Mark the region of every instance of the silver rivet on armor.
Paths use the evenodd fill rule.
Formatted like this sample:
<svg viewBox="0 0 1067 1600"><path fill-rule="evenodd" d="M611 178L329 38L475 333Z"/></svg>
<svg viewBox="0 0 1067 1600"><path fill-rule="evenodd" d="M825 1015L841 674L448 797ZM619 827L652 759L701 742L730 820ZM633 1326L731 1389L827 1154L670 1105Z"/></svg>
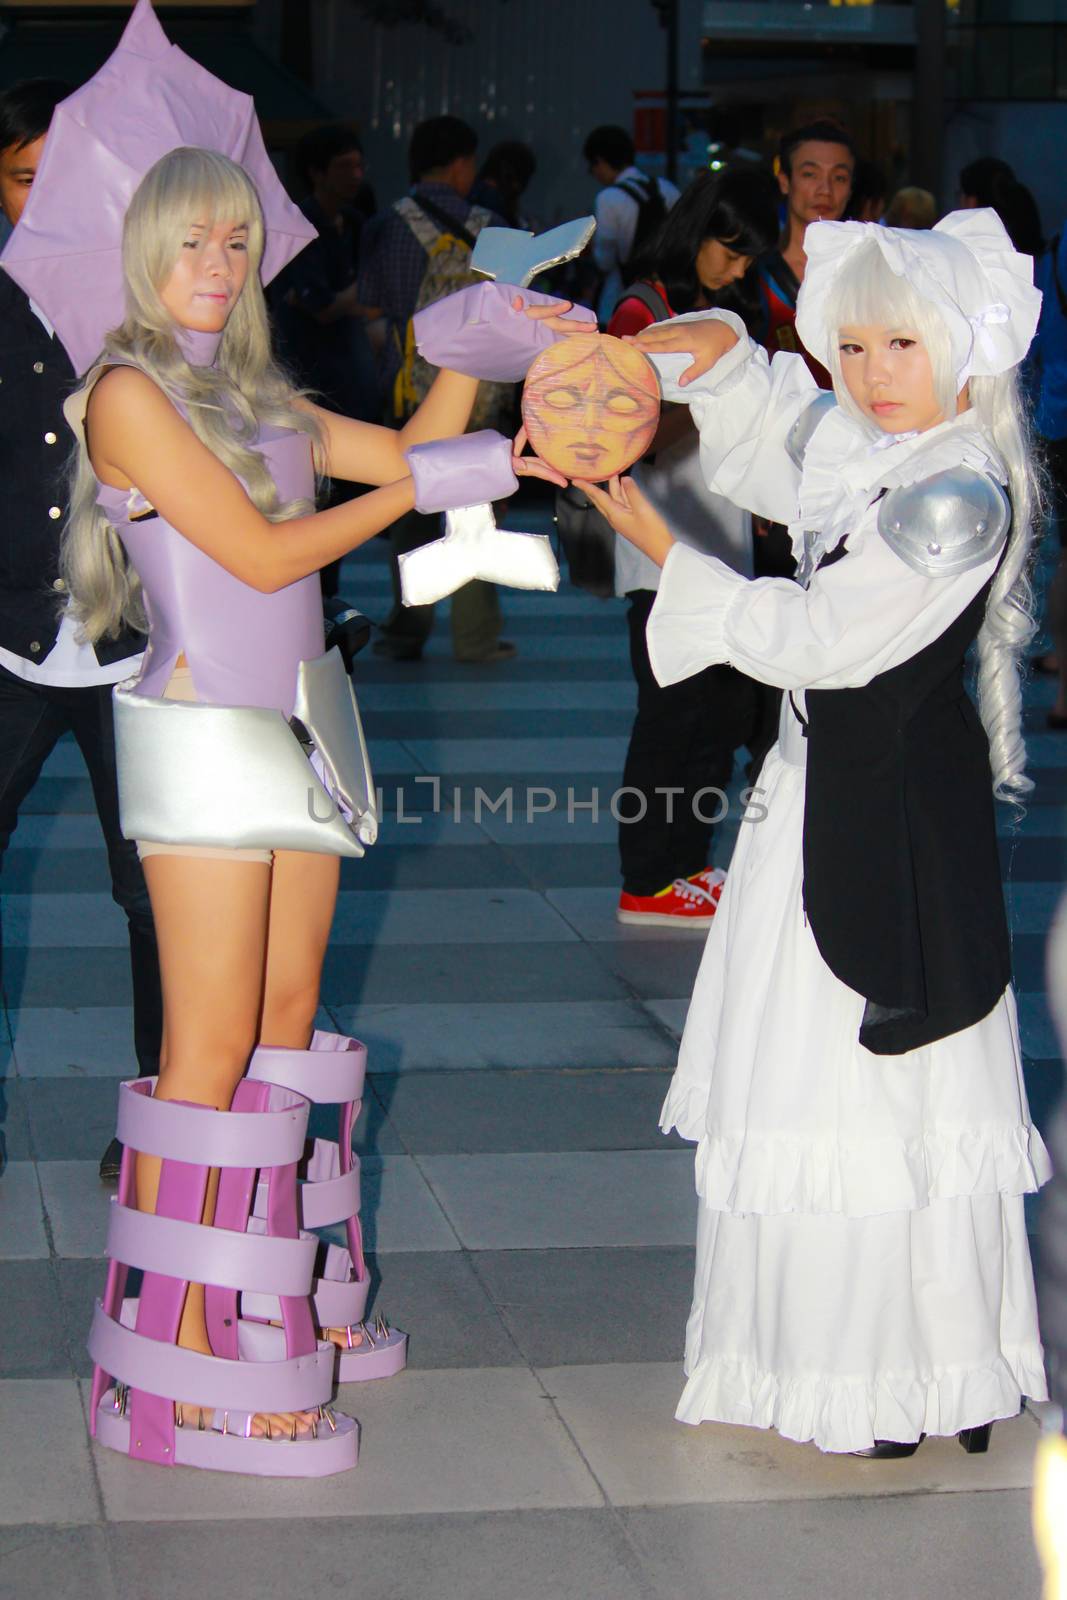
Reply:
<svg viewBox="0 0 1067 1600"><path fill-rule="evenodd" d="M61 508L58 506L51 506L48 511L48 515L50 519L55 520L59 519L62 514Z"/></svg>
<svg viewBox="0 0 1067 1600"><path fill-rule="evenodd" d="M899 534L902 530L902 525L899 520L895 520L893 524L893 530Z"/></svg>
<svg viewBox="0 0 1067 1600"><path fill-rule="evenodd" d="M47 431L44 436L44 442L49 445L54 445L57 441L57 437L56 433L52 431Z"/></svg>
<svg viewBox="0 0 1067 1600"><path fill-rule="evenodd" d="M941 544L936 542L930 542L927 546L927 551L932 556L937 556L941 554L942 548Z"/></svg>
<svg viewBox="0 0 1067 1600"><path fill-rule="evenodd" d="M66 585L63 579L57 577L53 582L52 588L57 592L64 592L66 588Z"/></svg>
<svg viewBox="0 0 1067 1600"><path fill-rule="evenodd" d="M36 654L40 652L41 648L40 642L36 641L31 641L29 648L31 653Z"/></svg>
<svg viewBox="0 0 1067 1600"><path fill-rule="evenodd" d="M33 371L37 374L42 374L44 371L44 363L38 361L33 364Z"/></svg>
<svg viewBox="0 0 1067 1600"><path fill-rule="evenodd" d="M985 534L987 523L983 520L977 523L976 532L979 535Z"/></svg>

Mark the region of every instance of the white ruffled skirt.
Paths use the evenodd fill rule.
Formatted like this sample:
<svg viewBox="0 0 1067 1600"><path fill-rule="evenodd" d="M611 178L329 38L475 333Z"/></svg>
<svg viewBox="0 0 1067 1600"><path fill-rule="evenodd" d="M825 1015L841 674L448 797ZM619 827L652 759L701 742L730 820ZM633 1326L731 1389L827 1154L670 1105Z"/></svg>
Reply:
<svg viewBox="0 0 1067 1600"><path fill-rule="evenodd" d="M694 1302L686 1332L686 1385L676 1415L684 1422L711 1420L765 1427L832 1452L863 1449L876 1439L911 1440L1017 1414L1022 1396L1047 1397L1022 1199L1050 1176L1049 1158L1028 1114L1014 1001L1010 989L983 1021L933 1045L899 1056L876 1056L857 1043L864 1000L833 976L819 954L802 907L803 745L785 724L787 761L775 746L760 778L766 818L743 826L699 972L661 1126L697 1143L696 1180L700 1198Z"/></svg>

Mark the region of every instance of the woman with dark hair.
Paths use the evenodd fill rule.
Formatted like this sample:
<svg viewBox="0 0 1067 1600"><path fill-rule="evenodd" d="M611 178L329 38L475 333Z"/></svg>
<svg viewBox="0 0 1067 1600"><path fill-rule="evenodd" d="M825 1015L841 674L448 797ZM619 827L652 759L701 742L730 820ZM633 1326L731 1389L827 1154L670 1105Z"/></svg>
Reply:
<svg viewBox="0 0 1067 1600"><path fill-rule="evenodd" d="M624 923L706 927L714 915L725 874L709 864L712 831L727 802L717 794L730 783L736 749L753 737L761 715L761 690L751 679L727 666L714 666L666 689L657 684L649 664L644 630L658 590L659 569L628 542L616 540L616 595L628 597L631 662L638 689L638 706L624 770L625 793L618 798L620 855L623 881L617 916ZM622 295L607 331L621 337L684 312L719 305L744 312L738 290L755 257L771 248L779 232L776 186L768 174L756 168L701 175L686 189L661 226L641 279ZM650 455L633 473L681 541L714 555L745 576L752 576L752 516L707 489L700 470L698 438L685 407L666 406Z"/></svg>
<svg viewBox="0 0 1067 1600"><path fill-rule="evenodd" d="M772 178L760 168L702 174L690 184L668 214L646 255L638 262L637 283L620 298L607 331L618 336L632 334L667 315L675 315L720 304L720 296L744 279L755 257L769 248L778 235L777 192ZM646 282L656 289L667 309L653 311L641 289Z"/></svg>

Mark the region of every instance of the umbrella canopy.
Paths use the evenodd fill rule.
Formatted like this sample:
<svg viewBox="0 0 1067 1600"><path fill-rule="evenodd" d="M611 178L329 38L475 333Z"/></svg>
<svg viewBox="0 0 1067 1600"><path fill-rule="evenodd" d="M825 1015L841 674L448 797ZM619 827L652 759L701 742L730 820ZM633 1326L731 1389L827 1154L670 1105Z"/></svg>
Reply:
<svg viewBox="0 0 1067 1600"><path fill-rule="evenodd" d="M261 274L265 284L317 233L286 195L266 151L251 98L228 87L168 41L149 0L139 0L115 52L89 82L57 106L27 205L3 252L0 264L48 316L79 374L87 370L101 349L104 334L123 320L124 302L121 244L123 222L130 199L147 171L167 152L181 146L197 146L223 153L243 167L255 184L264 213L266 236Z"/></svg>

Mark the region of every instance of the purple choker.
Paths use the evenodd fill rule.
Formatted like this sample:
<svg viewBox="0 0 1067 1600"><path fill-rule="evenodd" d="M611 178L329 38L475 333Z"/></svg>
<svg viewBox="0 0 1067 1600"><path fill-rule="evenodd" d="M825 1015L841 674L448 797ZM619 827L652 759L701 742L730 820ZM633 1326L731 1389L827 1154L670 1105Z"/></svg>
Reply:
<svg viewBox="0 0 1067 1600"><path fill-rule="evenodd" d="M179 348L190 366L214 366L223 331L208 332L177 326L176 331L176 338Z"/></svg>

